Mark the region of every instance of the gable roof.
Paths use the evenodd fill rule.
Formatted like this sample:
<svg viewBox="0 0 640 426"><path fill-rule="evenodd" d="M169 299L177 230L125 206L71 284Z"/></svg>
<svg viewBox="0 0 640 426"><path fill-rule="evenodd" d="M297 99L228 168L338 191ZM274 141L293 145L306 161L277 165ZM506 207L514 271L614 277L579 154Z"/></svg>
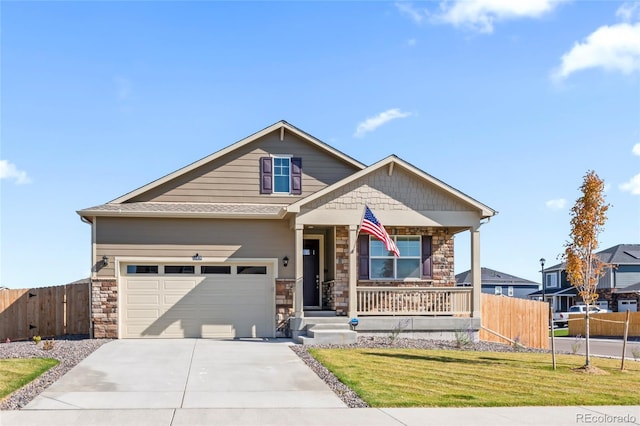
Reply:
<svg viewBox="0 0 640 426"><path fill-rule="evenodd" d="M353 174L319 191L288 206L286 211L293 212L299 212L301 207L306 204L322 197L328 194L384 167L389 167L391 174L394 166L397 165L407 170L411 173L426 181L442 190L451 196L467 204L476 209L480 210L482 218L492 217L498 213L498 212L484 204L458 190L394 155L390 155L384 159Z"/></svg>
<svg viewBox="0 0 640 426"><path fill-rule="evenodd" d="M484 284L509 285L532 285L539 286L539 283L505 273L488 268L482 267L481 270L481 283ZM460 284L471 283L471 271L470 270L460 273L455 276L456 280L456 284Z"/></svg>
<svg viewBox="0 0 640 426"><path fill-rule="evenodd" d="M210 155L194 162L178 170L164 176L115 199L109 202L115 204L124 203L133 198L187 173L206 164L255 141L266 135L278 130L284 132L285 130L294 134L307 142L316 146L347 163L359 169L364 169L365 165L340 151L326 144L318 139L283 120L281 120L245 138Z"/></svg>
<svg viewBox="0 0 640 426"><path fill-rule="evenodd" d="M640 265L640 244L618 244L618 245L605 249L596 253L603 262L616 265ZM564 270L566 266L565 262L545 268L545 271Z"/></svg>

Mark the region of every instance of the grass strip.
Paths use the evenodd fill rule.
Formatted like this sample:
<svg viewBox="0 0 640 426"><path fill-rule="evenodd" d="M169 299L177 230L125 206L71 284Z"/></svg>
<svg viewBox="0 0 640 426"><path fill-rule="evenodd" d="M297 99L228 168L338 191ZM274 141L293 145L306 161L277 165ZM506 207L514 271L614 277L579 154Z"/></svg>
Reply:
<svg viewBox="0 0 640 426"><path fill-rule="evenodd" d="M59 364L58 360L47 358L17 358L13 359L0 359L0 399L2 399L18 389L32 381L51 368Z"/></svg>
<svg viewBox="0 0 640 426"><path fill-rule="evenodd" d="M640 405L640 362L626 362L625 371L620 371L620 360L592 358L592 364L604 371L605 375L593 375L581 373L575 370L584 364L584 356L558 355L556 372L552 368L550 354L407 349L326 349L310 348L309 352L372 407L466 407L572 405Z"/></svg>

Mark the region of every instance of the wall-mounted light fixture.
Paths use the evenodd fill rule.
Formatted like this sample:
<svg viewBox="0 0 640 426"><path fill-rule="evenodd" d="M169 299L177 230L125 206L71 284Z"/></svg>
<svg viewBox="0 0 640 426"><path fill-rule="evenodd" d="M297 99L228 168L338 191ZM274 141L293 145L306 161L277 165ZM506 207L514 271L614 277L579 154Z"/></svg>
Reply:
<svg viewBox="0 0 640 426"><path fill-rule="evenodd" d="M107 266L109 264L109 260L107 256L105 255L103 255L102 260L102 266Z"/></svg>
<svg viewBox="0 0 640 426"><path fill-rule="evenodd" d="M289 262L289 260L288 256L284 256L282 260L284 268L285 267L287 267Z"/></svg>
<svg viewBox="0 0 640 426"><path fill-rule="evenodd" d="M199 255L199 253L196 253L196 254L192 256L192 260L197 261L198 261L202 260L202 256Z"/></svg>

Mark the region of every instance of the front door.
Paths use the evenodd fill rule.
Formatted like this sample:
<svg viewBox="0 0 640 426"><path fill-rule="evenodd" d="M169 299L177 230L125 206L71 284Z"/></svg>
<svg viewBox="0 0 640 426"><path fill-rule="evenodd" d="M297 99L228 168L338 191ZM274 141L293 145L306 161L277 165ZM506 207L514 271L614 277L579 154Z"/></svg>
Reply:
<svg viewBox="0 0 640 426"><path fill-rule="evenodd" d="M303 292L304 308L320 308L320 255L319 251L320 247L320 241L317 239L305 239L303 243Z"/></svg>

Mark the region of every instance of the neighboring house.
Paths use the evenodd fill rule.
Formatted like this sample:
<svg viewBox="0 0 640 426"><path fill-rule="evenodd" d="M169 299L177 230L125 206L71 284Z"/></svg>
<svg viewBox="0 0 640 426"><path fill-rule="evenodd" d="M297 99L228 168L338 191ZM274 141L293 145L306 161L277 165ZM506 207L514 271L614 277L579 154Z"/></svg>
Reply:
<svg viewBox="0 0 640 426"><path fill-rule="evenodd" d="M306 326L327 320L343 324L358 316L358 332L388 332L397 328L399 319L410 317L403 324L407 331L429 335L469 328L480 329L480 228L496 211L393 155L367 166L282 120L215 153L107 203L78 211L83 221L91 225L92 290L91 313L94 337L117 338L160 337L269 337L304 333ZM472 288L456 288L454 273L454 234L470 231ZM400 258L389 254L379 240L358 232L366 203L399 246Z"/></svg>
<svg viewBox="0 0 640 426"><path fill-rule="evenodd" d="M636 313L640 298L640 244L620 244L604 250L597 252L602 261L613 266L606 268L605 273L599 280L597 290L599 297L596 304L600 307L619 312L630 310ZM565 270L566 264L562 263L544 269L544 295L546 300L551 301L554 311L567 311L569 307L581 301L576 290L567 279L567 275ZM529 298L542 299L543 290L530 294Z"/></svg>
<svg viewBox="0 0 640 426"><path fill-rule="evenodd" d="M518 277L488 268L481 267L481 280L482 292L487 294L498 295L527 299L529 294L539 289L541 284ZM456 286L460 286L467 287L471 286L471 270L456 275Z"/></svg>

